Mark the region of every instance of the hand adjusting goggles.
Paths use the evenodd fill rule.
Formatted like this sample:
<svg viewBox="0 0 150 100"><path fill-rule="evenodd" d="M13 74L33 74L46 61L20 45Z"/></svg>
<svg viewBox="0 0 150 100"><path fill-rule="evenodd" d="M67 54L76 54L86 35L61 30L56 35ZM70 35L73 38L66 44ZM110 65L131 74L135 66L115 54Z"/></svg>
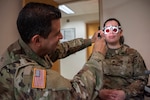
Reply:
<svg viewBox="0 0 150 100"><path fill-rule="evenodd" d="M117 34L120 30L118 29L121 29L121 26L107 26L103 28L104 32L104 34L109 34L110 33L110 29L113 33Z"/></svg>

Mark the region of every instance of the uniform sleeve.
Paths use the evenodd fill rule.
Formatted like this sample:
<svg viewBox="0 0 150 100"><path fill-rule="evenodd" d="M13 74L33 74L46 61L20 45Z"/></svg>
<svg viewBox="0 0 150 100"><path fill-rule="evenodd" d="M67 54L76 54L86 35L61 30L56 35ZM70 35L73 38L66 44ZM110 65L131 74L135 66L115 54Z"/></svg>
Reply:
<svg viewBox="0 0 150 100"><path fill-rule="evenodd" d="M54 62L58 59L59 59L69 56L69 55L81 50L89 46L91 46L91 40L89 39L85 39L79 38L77 39L76 39L69 41L61 43L59 43L56 50L53 54L54 55L49 55L50 59Z"/></svg>
<svg viewBox="0 0 150 100"><path fill-rule="evenodd" d="M13 84L13 79L12 74L8 74L13 72L9 72L11 71L6 69L8 68L4 67L5 68L1 69L0 74L0 98L4 100L11 100L13 98L13 94L14 90L13 92L13 86L10 84ZM3 74L4 73L6 74Z"/></svg>
<svg viewBox="0 0 150 100"><path fill-rule="evenodd" d="M19 100L21 99L26 100L30 99L31 100L40 100L38 99L45 100L45 99L56 100L94 100L97 95L99 90L102 86L102 79L103 75L102 68L102 61L105 57L103 55L97 52L94 52L81 71L77 74L75 76L71 81L66 79L61 76L57 72L47 69L47 80L45 81L49 84L47 84L45 89L31 88L32 86L33 71L32 69L33 67L42 68L36 64L25 64L23 58L20 63L17 62L10 65L8 65L0 69L0 87L1 85L0 94L0 98L4 100ZM66 83L70 85L65 86L63 86L67 84Z"/></svg>
<svg viewBox="0 0 150 100"><path fill-rule="evenodd" d="M144 71L147 70L145 63L141 55L136 51L134 54L133 59L133 77L131 81L132 81L131 84L124 89L126 93L127 97L128 98L136 96L143 94L144 90L144 86L147 85L148 79L148 75L146 75L145 76Z"/></svg>
<svg viewBox="0 0 150 100"><path fill-rule="evenodd" d="M72 79L73 91L73 96L76 96L76 99L79 98L83 100L94 100L98 94L100 89L101 89L102 85L103 77L102 65L102 61L104 58L105 57L101 54L97 52L94 52L88 61L84 66L82 70L76 75L75 76L73 80Z"/></svg>

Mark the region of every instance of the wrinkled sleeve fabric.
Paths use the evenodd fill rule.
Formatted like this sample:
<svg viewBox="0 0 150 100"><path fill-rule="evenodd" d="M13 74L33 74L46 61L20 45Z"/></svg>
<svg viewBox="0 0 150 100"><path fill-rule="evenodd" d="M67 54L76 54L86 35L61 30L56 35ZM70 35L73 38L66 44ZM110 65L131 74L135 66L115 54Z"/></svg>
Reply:
<svg viewBox="0 0 150 100"><path fill-rule="evenodd" d="M1 100L3 98L6 98L3 100L13 100L14 99L13 96L13 86L11 85L13 80L12 80L10 75L7 73L5 74L5 78L2 78L1 76L0 81L0 87L1 85L0 90L0 96ZM7 81L7 77L9 80L10 81Z"/></svg>
<svg viewBox="0 0 150 100"><path fill-rule="evenodd" d="M87 63L86 63L81 71L76 75L75 76L73 80L72 81L73 89L74 89L72 93L75 94L72 96L77 96L74 98L78 99L76 98L82 98L82 100L94 100L98 94L98 93L101 88L103 84L102 81L103 83L103 78L102 63L103 65L102 61L104 58L104 56L98 52L94 52L91 56Z"/></svg>
<svg viewBox="0 0 150 100"><path fill-rule="evenodd" d="M53 62L54 62L58 59L64 58L70 55L71 54L72 54L85 48L89 46L91 46L92 42L91 44L91 39L86 39L79 38L65 42L61 43L59 43L55 51L52 55L49 55L49 56L52 61Z"/></svg>
<svg viewBox="0 0 150 100"><path fill-rule="evenodd" d="M13 96L14 90L13 92L14 86L13 88L14 83L13 85L14 81L13 80L13 75L9 73L13 73L13 71L6 68L10 67L11 68L15 66L10 65L6 65L7 64L5 62L10 62L9 60L11 59L5 59L9 57L8 52L6 52L5 55L2 56L0 60L0 98L3 100L13 100L14 99ZM5 65L5 66L4 68L3 65ZM3 60L4 60L6 61L4 62Z"/></svg>
<svg viewBox="0 0 150 100"><path fill-rule="evenodd" d="M126 99L131 98L135 96L137 96L143 94L144 90L144 86L147 85L148 79L148 75L147 75L143 72L147 70L147 69L144 61L141 55L136 51L133 53L133 78L129 81L132 81L130 85L124 88L124 90L126 93Z"/></svg>

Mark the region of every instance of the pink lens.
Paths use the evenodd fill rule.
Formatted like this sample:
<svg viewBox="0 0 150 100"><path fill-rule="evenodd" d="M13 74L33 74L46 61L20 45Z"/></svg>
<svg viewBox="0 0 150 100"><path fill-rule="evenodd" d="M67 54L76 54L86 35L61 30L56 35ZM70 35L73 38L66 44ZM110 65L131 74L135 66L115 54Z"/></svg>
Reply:
<svg viewBox="0 0 150 100"><path fill-rule="evenodd" d="M104 30L108 33L111 31L108 29Z"/></svg>
<svg viewBox="0 0 150 100"><path fill-rule="evenodd" d="M115 29L114 27L113 32L115 32L116 34L117 30L116 27Z"/></svg>

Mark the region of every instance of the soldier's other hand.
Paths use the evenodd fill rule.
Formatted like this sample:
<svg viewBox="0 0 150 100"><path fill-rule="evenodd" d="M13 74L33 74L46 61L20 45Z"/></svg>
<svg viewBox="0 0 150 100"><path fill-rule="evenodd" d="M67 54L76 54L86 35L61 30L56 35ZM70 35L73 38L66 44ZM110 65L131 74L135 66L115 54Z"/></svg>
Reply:
<svg viewBox="0 0 150 100"><path fill-rule="evenodd" d="M100 89L99 96L101 99L102 100L125 100L125 92L122 90L108 89L102 89L101 91Z"/></svg>

